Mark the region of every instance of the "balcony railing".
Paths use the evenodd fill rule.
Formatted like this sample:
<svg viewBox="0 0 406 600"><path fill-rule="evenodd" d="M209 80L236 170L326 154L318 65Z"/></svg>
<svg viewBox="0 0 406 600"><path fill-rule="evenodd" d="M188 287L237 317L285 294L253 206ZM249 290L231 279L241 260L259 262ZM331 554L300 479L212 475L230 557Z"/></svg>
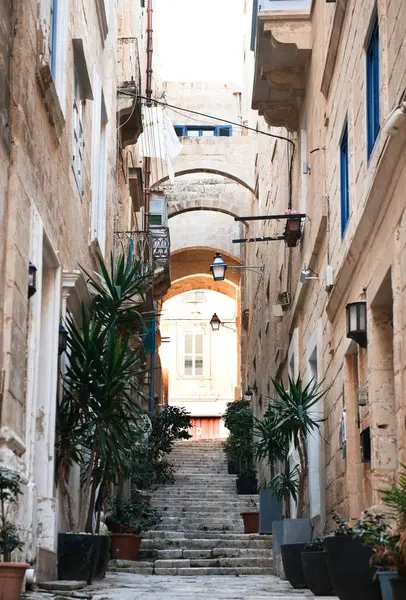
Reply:
<svg viewBox="0 0 406 600"><path fill-rule="evenodd" d="M168 227L151 227L149 234L150 235L152 251L153 258L156 265L163 265L169 262L170 258L170 236Z"/></svg>
<svg viewBox="0 0 406 600"><path fill-rule="evenodd" d="M310 10L311 6L312 0L259 0L259 12L268 11L286 11L295 10L293 11L302 10Z"/></svg>
<svg viewBox="0 0 406 600"><path fill-rule="evenodd" d="M153 227L147 232L143 231L131 232L116 232L114 235L114 244L116 257L120 254L124 254L131 262L138 261L145 265L148 270L152 271L157 268L168 265L170 258L170 236L168 227Z"/></svg>

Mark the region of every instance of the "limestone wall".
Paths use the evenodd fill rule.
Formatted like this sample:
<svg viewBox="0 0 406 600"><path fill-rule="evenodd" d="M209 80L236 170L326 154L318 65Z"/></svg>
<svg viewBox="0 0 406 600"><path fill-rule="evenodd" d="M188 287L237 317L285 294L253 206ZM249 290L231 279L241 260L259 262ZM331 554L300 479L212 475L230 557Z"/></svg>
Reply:
<svg viewBox="0 0 406 600"><path fill-rule="evenodd" d="M322 522L329 508L336 508L347 517L357 518L362 510L379 502L378 490L388 482L405 454L405 360L402 352L406 315L404 305L404 196L405 132L388 139L381 130L369 161L366 152L365 47L375 5L372 0L348 3L334 68L326 67L335 4L315 3L312 16L313 42L305 95L300 111L301 131L292 135L296 148L293 172L293 209L307 213L303 238L299 246L289 250L280 241L247 246L248 262L255 260L265 265L265 282L259 286L251 274L246 280L246 307L251 312L245 365L246 382L259 388L255 403L255 412L260 415L268 405L265 396L273 393L269 378L281 375L286 383L288 372L309 379L316 375L331 387L323 404L325 442L313 447L313 471L321 474L321 489L318 500L309 501L310 516L315 502L320 504ZM380 111L381 124L395 105L406 86L405 53L401 51L405 36L405 4L398 0L391 3L378 2L381 82ZM259 135L257 171L259 198L253 209L258 214L277 214L286 210L288 201L287 142L273 142ZM340 141L346 117L349 125L350 217L343 239L340 228ZM365 351L346 337L346 303L366 299L368 311L368 345ZM292 303L279 323L271 314L276 292L290 291ZM371 462L362 462L359 436L368 426L371 434ZM248 230L260 234L283 231L282 223L260 221ZM299 273L304 264L310 266L320 279L299 283ZM325 292L325 269L328 263L333 266L335 283L331 293ZM348 440L345 448L340 447L340 424L345 410ZM368 391L368 406L359 407L359 390L366 387ZM320 91L325 73L332 79L326 96ZM259 128L286 136L286 131L271 129L259 118ZM311 171L303 175L303 162L310 164Z"/></svg>

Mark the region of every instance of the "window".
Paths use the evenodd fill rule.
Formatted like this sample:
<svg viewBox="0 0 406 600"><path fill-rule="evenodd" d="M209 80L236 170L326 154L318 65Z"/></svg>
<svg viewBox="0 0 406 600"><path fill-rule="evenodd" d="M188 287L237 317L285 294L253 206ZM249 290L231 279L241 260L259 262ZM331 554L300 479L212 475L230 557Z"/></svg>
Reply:
<svg viewBox="0 0 406 600"><path fill-rule="evenodd" d="M184 376L195 377L203 376L203 369L204 365L203 356L203 334L191 333L186 333L184 336L184 349L183 372Z"/></svg>
<svg viewBox="0 0 406 600"><path fill-rule="evenodd" d="M176 133L178 137L228 137L232 136L232 126L185 126L175 125L174 128Z"/></svg>
<svg viewBox="0 0 406 600"><path fill-rule="evenodd" d="M106 228L107 164L107 113L100 78L96 70L94 70L93 79L94 98L93 109L92 161L92 206L91 239L97 239L101 251L104 256L105 249Z"/></svg>
<svg viewBox="0 0 406 600"><path fill-rule="evenodd" d="M348 145L348 123L346 122L340 144L340 170L341 188L340 192L341 196L341 235L343 238L349 218L349 168Z"/></svg>
<svg viewBox="0 0 406 600"><path fill-rule="evenodd" d="M81 94L79 79L77 72L75 70L74 83L73 116L73 142L72 167L79 192L82 198L83 192L83 182L84 160L84 143L83 120L83 113L84 103L82 99Z"/></svg>
<svg viewBox="0 0 406 600"><path fill-rule="evenodd" d="M57 33L58 11L58 0L52 0L51 11L51 43L50 47L51 65L51 73L55 81L56 67L56 55Z"/></svg>
<svg viewBox="0 0 406 600"><path fill-rule="evenodd" d="M367 81L366 87L367 91L367 142L368 158L370 157L380 128L380 78L379 55L379 32L378 17L376 16L374 21L367 47L366 55L367 67L366 75Z"/></svg>
<svg viewBox="0 0 406 600"><path fill-rule="evenodd" d="M66 112L66 92L67 72L66 68L69 44L68 26L69 18L69 0L39 0L40 29L38 39L39 44L38 48L41 56L41 66L47 65L47 69L42 76L41 72L39 77L44 78L42 84L47 87L53 82L58 96L60 107L64 116ZM52 77L50 82L48 69L51 71ZM48 107L51 112L52 108Z"/></svg>
<svg viewBox="0 0 406 600"><path fill-rule="evenodd" d="M192 292L185 293L182 298L182 302L185 303L204 303L205 301L205 292L203 291L190 291Z"/></svg>

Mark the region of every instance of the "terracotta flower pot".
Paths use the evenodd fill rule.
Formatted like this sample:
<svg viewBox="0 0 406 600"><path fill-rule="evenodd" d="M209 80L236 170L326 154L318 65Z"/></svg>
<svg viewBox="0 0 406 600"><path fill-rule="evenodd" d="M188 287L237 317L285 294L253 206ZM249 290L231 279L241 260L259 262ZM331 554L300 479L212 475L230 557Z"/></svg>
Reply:
<svg viewBox="0 0 406 600"><path fill-rule="evenodd" d="M240 514L243 519L244 525L244 533L246 534L259 533L259 512L242 512Z"/></svg>
<svg viewBox="0 0 406 600"><path fill-rule="evenodd" d="M23 563L0 563L0 600L20 600L23 580L26 570L31 565Z"/></svg>
<svg viewBox="0 0 406 600"><path fill-rule="evenodd" d="M112 540L111 557L112 559L129 560L135 561L139 559L141 540L141 536L132 534L121 533L119 534L112 534Z"/></svg>

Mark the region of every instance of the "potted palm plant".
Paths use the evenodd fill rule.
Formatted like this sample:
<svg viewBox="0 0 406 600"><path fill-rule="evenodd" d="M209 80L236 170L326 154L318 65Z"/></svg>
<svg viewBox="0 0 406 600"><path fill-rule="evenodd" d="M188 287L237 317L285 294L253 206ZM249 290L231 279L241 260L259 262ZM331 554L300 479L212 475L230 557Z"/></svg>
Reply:
<svg viewBox="0 0 406 600"><path fill-rule="evenodd" d="M119 474L127 469L129 450L134 442L134 429L141 418L139 377L144 371L141 349L132 347L130 334L143 319L138 311L140 300L147 284L147 278L141 264L128 262L121 256L116 263L111 262L111 275L102 260L99 261L100 274L87 275L93 302L89 311L83 306L80 326L72 319L67 320L69 361L64 378L63 394L58 403L56 452L57 456L57 479L65 512L68 533L60 533L58 537L58 575L60 579L84 579L90 583L94 575L103 541L99 534L101 513L109 487L118 482ZM69 484L71 470L76 463L81 471L81 504L78 522L74 521L72 509L72 494Z"/></svg>
<svg viewBox="0 0 406 600"><path fill-rule="evenodd" d="M293 561L296 565L300 560L300 554L303 549L300 545L311 541L311 526L310 519L305 518L305 489L308 476L308 453L307 440L309 435L320 433L320 426L324 420L317 411L318 405L329 389L322 389L324 381L318 383L312 380L305 386L300 377L295 380L289 376L289 389L285 390L284 386L274 379L272 380L277 395L270 399L269 411L273 411L276 429L280 431L291 446L297 451L299 458L297 497L297 519L285 519L279 524L275 524L274 534L277 539L277 545L281 547L283 565L285 572L293 572L288 562Z"/></svg>
<svg viewBox="0 0 406 600"><path fill-rule="evenodd" d="M283 511L282 506L282 502L284 495L280 493L281 489L278 485L282 483L279 476L275 474L275 470L277 461L283 462L286 458L288 449L288 440L283 429L278 426L278 422L275 414L271 407L266 410L263 420L254 418L254 434L255 438L254 447L254 455L257 460L265 460L270 470L271 481L268 485L265 480L260 487L259 507L260 519L260 533L272 533L272 523L280 519Z"/></svg>
<svg viewBox="0 0 406 600"><path fill-rule="evenodd" d="M0 467L0 553L3 558L3 562L0 562L0 598L3 600L19 600L24 576L29 564L23 563L11 562L11 555L16 550L21 550L23 546L18 527L9 517L10 511L21 493L20 484L20 479L19 474L4 467Z"/></svg>

